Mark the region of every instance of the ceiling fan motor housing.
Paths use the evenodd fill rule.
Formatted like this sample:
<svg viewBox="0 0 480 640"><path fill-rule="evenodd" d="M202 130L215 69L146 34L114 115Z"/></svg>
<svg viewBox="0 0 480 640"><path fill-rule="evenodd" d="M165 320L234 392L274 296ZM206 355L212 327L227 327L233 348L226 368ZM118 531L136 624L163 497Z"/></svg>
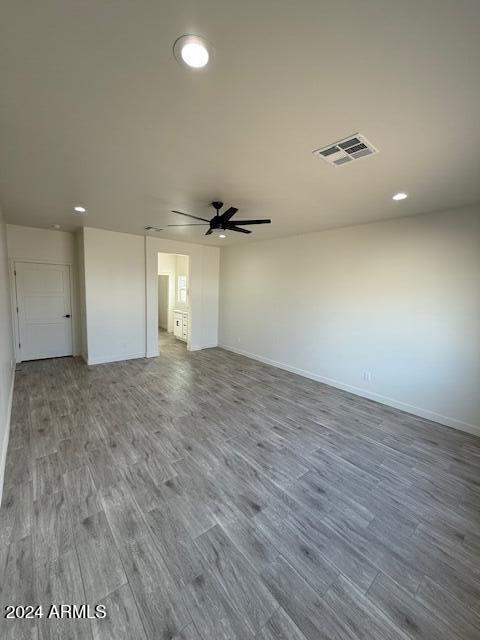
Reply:
<svg viewBox="0 0 480 640"><path fill-rule="evenodd" d="M226 223L224 222L220 216L216 216L211 219L210 224L210 228L213 229L226 229Z"/></svg>

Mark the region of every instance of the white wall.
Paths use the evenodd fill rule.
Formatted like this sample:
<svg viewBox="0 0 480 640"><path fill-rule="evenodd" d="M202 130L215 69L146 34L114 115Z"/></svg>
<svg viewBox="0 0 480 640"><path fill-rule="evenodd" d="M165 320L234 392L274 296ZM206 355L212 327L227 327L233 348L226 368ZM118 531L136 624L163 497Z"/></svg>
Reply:
<svg viewBox="0 0 480 640"><path fill-rule="evenodd" d="M73 342L73 351L76 356L81 352L80 320L79 313L77 253L76 248L75 235L70 232L34 228L7 224L7 244L10 267L10 275L12 275L14 261L34 261L58 264L66 264L70 266L71 275ZM16 359L20 361L20 355L17 348L18 339L15 340ZM18 338L16 322L13 322L15 337Z"/></svg>
<svg viewBox="0 0 480 640"><path fill-rule="evenodd" d="M88 342L87 335L86 312L85 270L85 258L84 235L83 227L76 235L77 266L78 268L78 300L79 334L80 338L79 343L79 351L85 361L88 362Z"/></svg>
<svg viewBox="0 0 480 640"><path fill-rule="evenodd" d="M165 274L158 274L158 327L167 331L168 331L169 307L170 277Z"/></svg>
<svg viewBox="0 0 480 640"><path fill-rule="evenodd" d="M189 257L189 294L190 330L187 346L188 349L193 350L216 346L218 342L218 307L219 285L219 248L146 236L146 275L147 307L147 353L149 357L158 355L158 286L157 282L158 266L158 252L185 255Z"/></svg>
<svg viewBox="0 0 480 640"><path fill-rule="evenodd" d="M158 274L168 275L169 279L168 304L168 316L167 329L169 332L173 332L173 311L175 307L175 299L176 291L175 287L176 277L176 268L177 256L174 254L162 253L158 253Z"/></svg>
<svg viewBox="0 0 480 640"><path fill-rule="evenodd" d="M215 248L108 231L85 227L83 231L83 238L78 238L79 265L84 264L84 285L85 300L81 307L85 309L85 352L89 364L158 355L158 252L189 255L191 272L191 285L195 292L191 299L191 333L187 347L197 349L216 345L218 338L218 310L219 250ZM81 289L83 284L80 276Z"/></svg>
<svg viewBox="0 0 480 640"><path fill-rule="evenodd" d="M84 237L86 329L88 344L88 364L145 357L145 241L143 237L91 228L84 228Z"/></svg>
<svg viewBox="0 0 480 640"><path fill-rule="evenodd" d="M479 206L249 244L221 248L220 343L230 349L455 427L480 434L480 210Z"/></svg>
<svg viewBox="0 0 480 640"><path fill-rule="evenodd" d="M43 262L73 263L75 256L75 241L74 234L69 232L28 227L8 224L7 227L8 249L10 257L21 260L37 260Z"/></svg>
<svg viewBox="0 0 480 640"><path fill-rule="evenodd" d="M10 423L10 416L14 375L14 366L15 358L13 346L13 337L9 282L9 271L7 255L6 228L0 209L0 504L2 494L6 456L8 445L8 439Z"/></svg>
<svg viewBox="0 0 480 640"><path fill-rule="evenodd" d="M182 311L189 311L189 290L190 286L189 277L189 261L188 256L182 255L176 255L176 266L175 289L175 308ZM184 303L179 301L178 280L178 276L185 276L187 280L187 301Z"/></svg>

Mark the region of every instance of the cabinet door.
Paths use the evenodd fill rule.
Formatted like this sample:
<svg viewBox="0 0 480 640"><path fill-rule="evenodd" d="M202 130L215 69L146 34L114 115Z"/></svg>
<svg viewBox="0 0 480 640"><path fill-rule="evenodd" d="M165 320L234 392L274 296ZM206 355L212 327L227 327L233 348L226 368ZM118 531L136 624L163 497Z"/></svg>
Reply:
<svg viewBox="0 0 480 640"><path fill-rule="evenodd" d="M174 314L174 333L175 337L179 337L180 339L183 335L183 328L182 315L180 314Z"/></svg>

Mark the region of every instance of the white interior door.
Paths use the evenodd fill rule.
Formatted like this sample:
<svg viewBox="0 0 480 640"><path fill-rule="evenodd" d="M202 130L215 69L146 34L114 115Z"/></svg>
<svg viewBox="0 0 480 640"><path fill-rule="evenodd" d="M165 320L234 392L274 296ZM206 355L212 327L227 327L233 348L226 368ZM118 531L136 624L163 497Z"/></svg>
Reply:
<svg viewBox="0 0 480 640"><path fill-rule="evenodd" d="M70 285L70 267L66 265L59 265L21 262L15 262L15 272L17 296L20 355L22 360L29 360L65 356L73 355Z"/></svg>

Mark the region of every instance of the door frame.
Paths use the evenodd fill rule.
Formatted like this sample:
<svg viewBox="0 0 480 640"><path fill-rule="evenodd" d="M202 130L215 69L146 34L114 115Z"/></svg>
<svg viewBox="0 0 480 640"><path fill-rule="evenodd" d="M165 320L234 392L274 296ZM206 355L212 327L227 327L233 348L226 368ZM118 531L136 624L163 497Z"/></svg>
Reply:
<svg viewBox="0 0 480 640"><path fill-rule="evenodd" d="M17 258L12 257L9 261L11 302L11 308L12 322L14 337L14 347L16 362L21 363L22 361L19 346L20 336L18 312L17 311L18 305L15 269L15 263L24 263L65 266L69 268L70 304L72 319L72 346L73 356L78 355L78 349L77 334L78 326L77 308L75 304L75 283L72 262L67 262L59 260L45 260Z"/></svg>
<svg viewBox="0 0 480 640"><path fill-rule="evenodd" d="M161 240L160 246L150 245L150 240L155 240L146 235L145 240L145 285L146 289L145 308L145 329L146 351L145 358L160 356L160 349L158 337L158 275L169 275L169 303L172 288L174 293L173 306L169 315L169 327L171 322L171 328L173 333L173 311L176 301L175 297L176 285L176 270L174 273L165 271L158 273L158 253L173 255L184 255L188 256L189 271L187 275L189 284L192 271L192 260L191 249L194 245L189 245L182 242ZM192 351L201 348L192 345L191 339L192 315L192 306L189 302L189 329L187 341L187 350ZM188 250L183 249L187 246Z"/></svg>
<svg viewBox="0 0 480 640"><path fill-rule="evenodd" d="M157 337L156 341L157 349L157 357L160 353L160 348L158 338L158 276L164 275L168 276L168 333L174 334L174 311L176 307L176 303L177 271L176 266L174 272L165 270L158 272L158 255L161 253L173 256L185 256L188 260L188 266L187 281L189 289L190 278L191 260L190 255L176 251L166 251L160 250L156 252L157 270L157 285L155 290L156 296L156 305L155 320L157 328ZM191 348L190 333L191 311L189 299L187 296L187 304L188 308L186 311L189 316L189 329L187 339L187 350L196 350ZM148 335L148 320L146 315L146 320L147 324L146 329ZM146 351L146 357L151 357Z"/></svg>
<svg viewBox="0 0 480 640"><path fill-rule="evenodd" d="M167 239L145 235L145 332L146 358L159 356L158 333L158 253L164 253L185 255L189 256L189 326L187 346L187 350L191 351L218 346L218 313L220 248L206 245Z"/></svg>

